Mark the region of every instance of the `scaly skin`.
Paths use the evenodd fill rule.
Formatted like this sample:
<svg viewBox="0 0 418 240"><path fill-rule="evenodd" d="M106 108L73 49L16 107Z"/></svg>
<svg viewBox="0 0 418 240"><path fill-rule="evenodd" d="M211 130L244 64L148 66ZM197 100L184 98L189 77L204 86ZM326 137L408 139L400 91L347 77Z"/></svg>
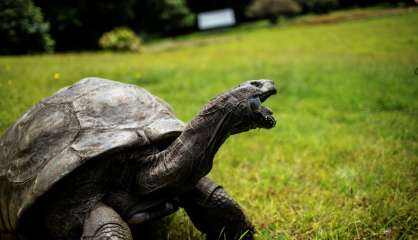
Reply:
<svg viewBox="0 0 418 240"><path fill-rule="evenodd" d="M80 240L98 240L102 239L123 240L132 240L132 236L129 228L127 224L121 218L119 214L115 212L112 208L102 203L98 203L91 211L87 217L84 222L84 227L82 236Z"/></svg>
<svg viewBox="0 0 418 240"><path fill-rule="evenodd" d="M182 205L191 219L196 228L207 234L207 239L213 240L222 239L239 239L248 240L253 239L253 235L255 231L254 227L250 221L245 215L240 206L225 192L223 188L212 181L208 177L203 177L191 192L189 192L182 196Z"/></svg>

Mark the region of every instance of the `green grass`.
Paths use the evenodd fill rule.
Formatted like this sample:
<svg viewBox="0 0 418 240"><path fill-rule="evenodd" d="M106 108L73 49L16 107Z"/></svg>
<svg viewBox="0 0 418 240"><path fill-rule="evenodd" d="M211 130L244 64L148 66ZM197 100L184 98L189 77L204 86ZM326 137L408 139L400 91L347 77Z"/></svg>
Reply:
<svg viewBox="0 0 418 240"><path fill-rule="evenodd" d="M256 225L259 239L418 239L418 75L413 74L418 65L418 13L415 8L398 14L360 20L313 26L289 25L282 27L259 26L220 34L197 34L179 41L160 42L147 46L143 54L84 53L13 57L0 57L0 131L4 131L30 106L61 88L87 76L97 76L140 85L169 102L175 109L180 120L189 121L211 97L248 79L269 78L276 81L280 93L267 102L277 115L278 126L270 131L258 130L231 137L217 155L211 176L218 182L240 203ZM168 234L168 239L195 239L198 235L183 213L179 213ZM59 79L53 79L54 73L59 73Z"/></svg>

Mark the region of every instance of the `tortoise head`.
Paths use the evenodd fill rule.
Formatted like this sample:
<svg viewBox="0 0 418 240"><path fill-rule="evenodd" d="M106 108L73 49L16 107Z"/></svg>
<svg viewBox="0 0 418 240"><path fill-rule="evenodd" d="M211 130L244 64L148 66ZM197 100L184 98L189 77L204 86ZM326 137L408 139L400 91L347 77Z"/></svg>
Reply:
<svg viewBox="0 0 418 240"><path fill-rule="evenodd" d="M268 108L262 105L263 102L272 95L278 93L272 80L263 80L250 80L218 96L209 103L204 112L208 113L214 111L214 109L218 110L222 109L225 114L231 116L228 122L232 124L230 132L232 134L243 132L255 128L264 128L269 129L275 126L276 122L275 118L273 116L273 112Z"/></svg>

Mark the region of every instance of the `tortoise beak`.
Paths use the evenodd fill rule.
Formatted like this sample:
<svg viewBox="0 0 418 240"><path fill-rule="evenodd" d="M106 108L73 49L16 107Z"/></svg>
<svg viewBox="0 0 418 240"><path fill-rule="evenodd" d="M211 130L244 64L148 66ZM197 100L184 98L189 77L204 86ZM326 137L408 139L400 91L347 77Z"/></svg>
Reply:
<svg viewBox="0 0 418 240"><path fill-rule="evenodd" d="M277 122L273 116L273 112L267 107L261 105L262 101L263 102L271 96L276 94L277 92L276 88L272 80L262 80L257 80L249 81L248 83L258 88L259 88L260 92L252 99L250 99L250 103L252 107L255 121L259 127L268 129L274 127Z"/></svg>
<svg viewBox="0 0 418 240"><path fill-rule="evenodd" d="M277 94L277 90L276 89L273 81L271 80L257 80L260 81L262 85L260 89L262 92L259 97L261 102L263 102L268 98L273 95Z"/></svg>

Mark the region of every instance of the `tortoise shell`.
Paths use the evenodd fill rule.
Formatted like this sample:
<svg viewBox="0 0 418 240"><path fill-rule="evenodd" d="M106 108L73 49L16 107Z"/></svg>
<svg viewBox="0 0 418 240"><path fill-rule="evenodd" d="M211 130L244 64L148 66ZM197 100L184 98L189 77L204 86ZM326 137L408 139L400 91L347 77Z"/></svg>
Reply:
<svg viewBox="0 0 418 240"><path fill-rule="evenodd" d="M18 221L32 204L61 179L87 161L109 151L128 146L142 146L177 136L184 130L184 123L176 118L172 108L162 100L137 86L99 78L86 78L70 86L66 87L35 105L13 124L0 139L0 232L14 232Z"/></svg>

